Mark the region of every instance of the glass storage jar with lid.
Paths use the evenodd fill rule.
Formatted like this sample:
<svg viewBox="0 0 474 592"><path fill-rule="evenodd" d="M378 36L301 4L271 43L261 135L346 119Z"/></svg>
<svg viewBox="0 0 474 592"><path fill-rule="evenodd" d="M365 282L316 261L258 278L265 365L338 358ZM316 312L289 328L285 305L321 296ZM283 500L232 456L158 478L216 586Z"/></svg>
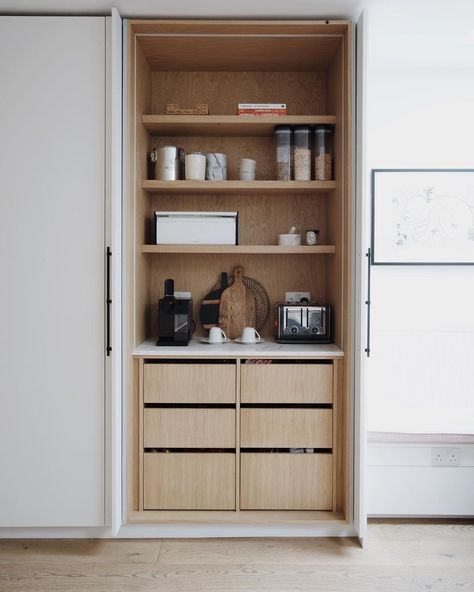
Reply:
<svg viewBox="0 0 474 592"><path fill-rule="evenodd" d="M330 125L319 125L314 127L313 132L313 148L314 170L314 179L322 181L333 179L333 144L334 128Z"/></svg>
<svg viewBox="0 0 474 592"><path fill-rule="evenodd" d="M294 164L293 168L294 174L294 180L299 181L307 181L311 180L311 132L309 126L298 126L294 128Z"/></svg>
<svg viewBox="0 0 474 592"><path fill-rule="evenodd" d="M276 149L277 171L277 181L287 181L291 180L292 143L292 129L288 126L277 126L275 129Z"/></svg>

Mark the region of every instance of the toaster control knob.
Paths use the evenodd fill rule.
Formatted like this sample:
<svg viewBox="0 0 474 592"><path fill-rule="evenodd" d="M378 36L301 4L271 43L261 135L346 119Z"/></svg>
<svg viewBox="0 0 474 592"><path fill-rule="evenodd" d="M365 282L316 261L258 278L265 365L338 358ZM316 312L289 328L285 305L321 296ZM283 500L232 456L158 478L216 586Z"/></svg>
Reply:
<svg viewBox="0 0 474 592"><path fill-rule="evenodd" d="M318 331L318 327L313 327L312 329L312 333L316 334L320 331Z"/></svg>
<svg viewBox="0 0 474 592"><path fill-rule="evenodd" d="M291 326L291 333L297 333L298 330L297 327L293 326L292 328Z"/></svg>

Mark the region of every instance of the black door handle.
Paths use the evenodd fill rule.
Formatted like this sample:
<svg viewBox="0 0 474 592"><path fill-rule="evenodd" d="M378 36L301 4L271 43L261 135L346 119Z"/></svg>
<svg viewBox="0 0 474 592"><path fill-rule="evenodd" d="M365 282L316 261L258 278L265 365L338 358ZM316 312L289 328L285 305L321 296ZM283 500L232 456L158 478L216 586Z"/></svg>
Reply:
<svg viewBox="0 0 474 592"><path fill-rule="evenodd" d="M365 350L367 357L370 357L370 325L371 303L371 250L369 247L366 254L367 262L367 298L365 303L367 307L367 321L366 346Z"/></svg>

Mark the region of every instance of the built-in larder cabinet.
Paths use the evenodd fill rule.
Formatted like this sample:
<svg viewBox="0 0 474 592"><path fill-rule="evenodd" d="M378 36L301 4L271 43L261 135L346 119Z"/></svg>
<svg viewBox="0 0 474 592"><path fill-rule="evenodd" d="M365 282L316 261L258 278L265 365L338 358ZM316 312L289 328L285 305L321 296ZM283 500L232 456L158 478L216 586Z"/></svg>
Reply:
<svg viewBox="0 0 474 592"><path fill-rule="evenodd" d="M351 23L343 21L128 21L128 134L129 166L127 250L127 296L129 392L127 515L128 522L220 522L225 523L346 522L350 520L352 460L349 439L351 415L350 367L352 335L351 138ZM232 344L217 346L199 343L206 332L199 322L199 305L224 270L230 272L237 264L266 288L271 312L260 333L266 342L251 346ZM274 132L276 125L320 125L334 126L333 178L327 181L277 181ZM239 211L239 245L154 244L153 225L155 211ZM281 345L273 342L274 307L284 300L286 290L311 291L311 300L331 305L333 323L332 344ZM179 146L186 151L219 152L227 154L227 181L167 181L150 178L147 159L152 147ZM176 291L192 291L196 332L188 347L156 347L157 305L165 278L174 278ZM320 229L318 245L279 246L278 237L292 226ZM287 103L288 113L283 116L238 116L237 103ZM208 103L210 115L166 115L169 102L187 108ZM255 181L239 181L238 163L242 157L257 160Z"/></svg>

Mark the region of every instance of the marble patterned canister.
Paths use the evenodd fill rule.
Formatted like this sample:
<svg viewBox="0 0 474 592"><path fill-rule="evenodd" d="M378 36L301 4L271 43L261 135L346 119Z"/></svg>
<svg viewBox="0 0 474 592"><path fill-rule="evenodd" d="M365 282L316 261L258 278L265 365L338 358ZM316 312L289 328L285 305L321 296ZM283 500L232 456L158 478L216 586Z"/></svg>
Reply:
<svg viewBox="0 0 474 592"><path fill-rule="evenodd" d="M227 180L227 158L225 154L221 153L207 153L206 172L206 179L211 180L220 181Z"/></svg>

